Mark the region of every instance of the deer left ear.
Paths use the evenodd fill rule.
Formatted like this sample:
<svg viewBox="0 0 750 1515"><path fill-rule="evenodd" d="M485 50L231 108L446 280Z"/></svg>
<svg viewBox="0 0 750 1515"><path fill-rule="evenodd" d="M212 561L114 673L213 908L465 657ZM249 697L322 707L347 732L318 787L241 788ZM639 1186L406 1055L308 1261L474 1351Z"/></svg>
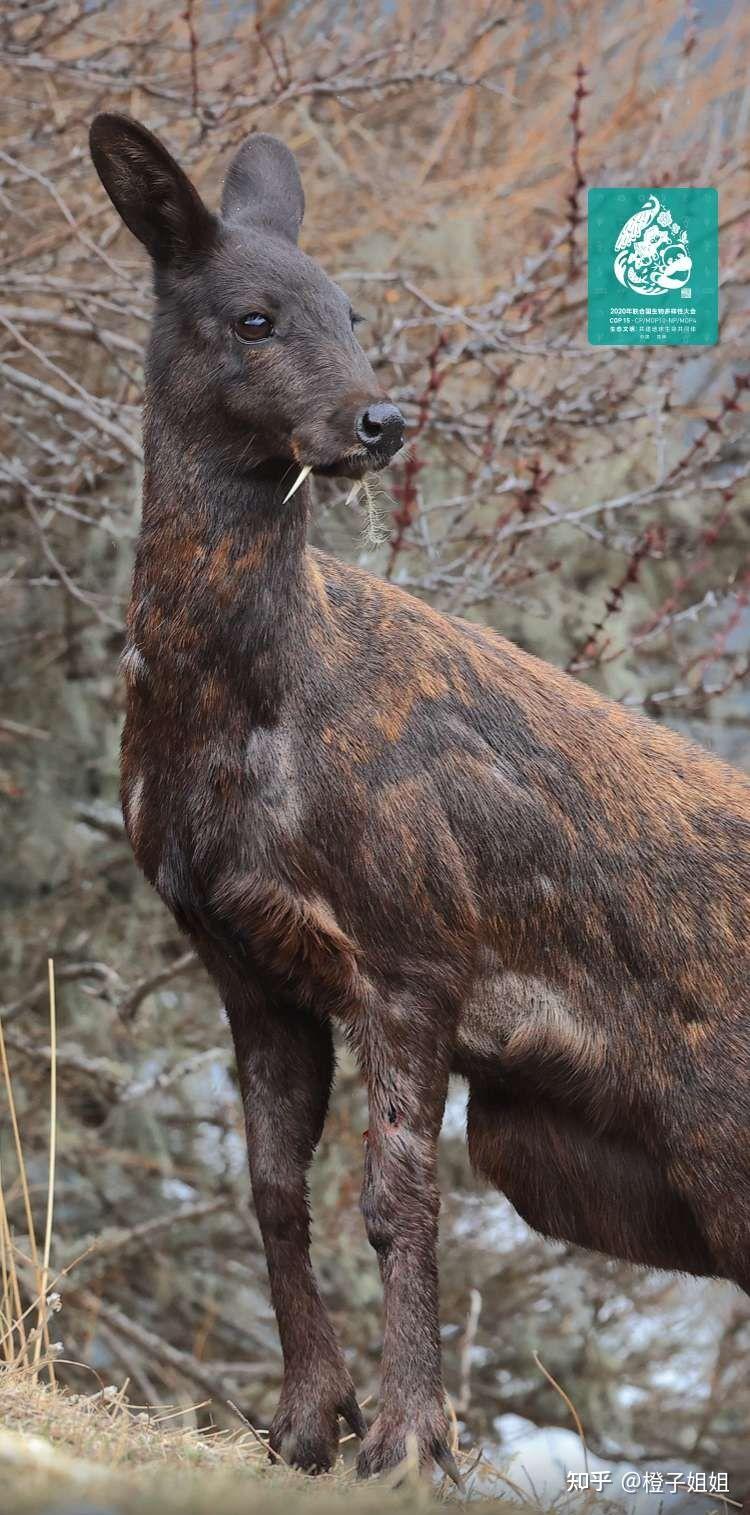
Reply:
<svg viewBox="0 0 750 1515"><path fill-rule="evenodd" d="M231 162L225 180L221 204L222 217L228 221L249 221L296 243L304 214L304 194L295 157L281 141L270 135L257 133L249 136L240 147Z"/></svg>
<svg viewBox="0 0 750 1515"><path fill-rule="evenodd" d="M203 255L216 242L217 221L205 206L197 190L161 142L141 124L126 116L104 113L95 117L90 129L90 151L98 174L115 207L129 229L144 245L158 266Z"/></svg>

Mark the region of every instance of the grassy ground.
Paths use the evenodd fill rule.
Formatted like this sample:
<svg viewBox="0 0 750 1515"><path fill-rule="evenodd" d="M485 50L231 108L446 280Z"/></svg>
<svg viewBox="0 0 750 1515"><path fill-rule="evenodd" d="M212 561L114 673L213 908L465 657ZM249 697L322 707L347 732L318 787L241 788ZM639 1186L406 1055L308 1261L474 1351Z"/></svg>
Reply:
<svg viewBox="0 0 750 1515"><path fill-rule="evenodd" d="M284 1468L271 1468L253 1432L203 1434L132 1412L119 1395L76 1396L35 1383L32 1373L0 1369L0 1506L6 1515L160 1515L272 1515L304 1508L314 1515L351 1510L353 1515L380 1515L384 1511L437 1511L452 1502L451 1496L427 1485L409 1469L400 1488L382 1482L358 1486L349 1470L314 1480ZM500 1515L511 1506L500 1498L472 1501L472 1509Z"/></svg>

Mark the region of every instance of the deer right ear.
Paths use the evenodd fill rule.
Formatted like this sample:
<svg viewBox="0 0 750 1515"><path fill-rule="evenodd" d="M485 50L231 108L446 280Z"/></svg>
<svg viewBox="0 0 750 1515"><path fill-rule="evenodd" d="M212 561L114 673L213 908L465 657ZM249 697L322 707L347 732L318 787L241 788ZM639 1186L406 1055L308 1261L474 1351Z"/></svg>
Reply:
<svg viewBox="0 0 750 1515"><path fill-rule="evenodd" d="M157 264L165 264L207 251L217 236L217 222L186 175L159 140L142 125L126 116L104 113L94 118L89 135L91 156L102 183L119 214L131 232L141 241Z"/></svg>
<svg viewBox="0 0 750 1515"><path fill-rule="evenodd" d="M248 221L252 225L264 227L296 244L304 214L305 200L297 164L293 154L278 138L262 133L253 133L241 144L229 166L224 185L221 204L222 216L228 220Z"/></svg>

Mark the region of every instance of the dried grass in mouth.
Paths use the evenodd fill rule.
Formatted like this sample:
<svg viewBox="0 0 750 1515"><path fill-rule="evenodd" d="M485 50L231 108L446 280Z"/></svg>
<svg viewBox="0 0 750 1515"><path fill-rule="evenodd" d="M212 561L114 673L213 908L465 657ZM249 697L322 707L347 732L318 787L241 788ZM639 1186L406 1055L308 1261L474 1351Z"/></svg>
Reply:
<svg viewBox="0 0 750 1515"><path fill-rule="evenodd" d="M372 481L366 474L364 477L356 481L345 498L345 505L353 505L359 494L364 494L366 523L363 535L365 546L373 550L382 545L389 537L389 529L378 509Z"/></svg>
<svg viewBox="0 0 750 1515"><path fill-rule="evenodd" d="M366 526L364 534L364 539L367 546L374 549L382 545L388 540L390 533L386 519L380 513L372 484L369 478L365 477L361 482L366 504Z"/></svg>

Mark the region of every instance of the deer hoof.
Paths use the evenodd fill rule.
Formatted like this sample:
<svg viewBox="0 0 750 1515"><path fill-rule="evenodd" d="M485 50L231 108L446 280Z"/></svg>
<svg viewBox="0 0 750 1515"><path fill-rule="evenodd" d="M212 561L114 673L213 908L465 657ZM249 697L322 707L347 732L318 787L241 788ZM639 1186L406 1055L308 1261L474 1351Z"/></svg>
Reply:
<svg viewBox="0 0 750 1515"><path fill-rule="evenodd" d="M364 1441L357 1463L357 1477L363 1478L398 1469L403 1464L405 1474L413 1457L415 1442L420 1469L427 1469L434 1463L462 1490L463 1484L455 1459L447 1444L444 1412L441 1405L432 1416L397 1419L391 1419L385 1414L378 1416Z"/></svg>
<svg viewBox="0 0 750 1515"><path fill-rule="evenodd" d="M316 1404L313 1390L301 1391L290 1400L281 1403L269 1431L268 1444L270 1461L295 1467L312 1475L331 1471L337 1459L339 1442L339 1416L345 1421L357 1437L364 1439L367 1428L352 1385L338 1396Z"/></svg>

